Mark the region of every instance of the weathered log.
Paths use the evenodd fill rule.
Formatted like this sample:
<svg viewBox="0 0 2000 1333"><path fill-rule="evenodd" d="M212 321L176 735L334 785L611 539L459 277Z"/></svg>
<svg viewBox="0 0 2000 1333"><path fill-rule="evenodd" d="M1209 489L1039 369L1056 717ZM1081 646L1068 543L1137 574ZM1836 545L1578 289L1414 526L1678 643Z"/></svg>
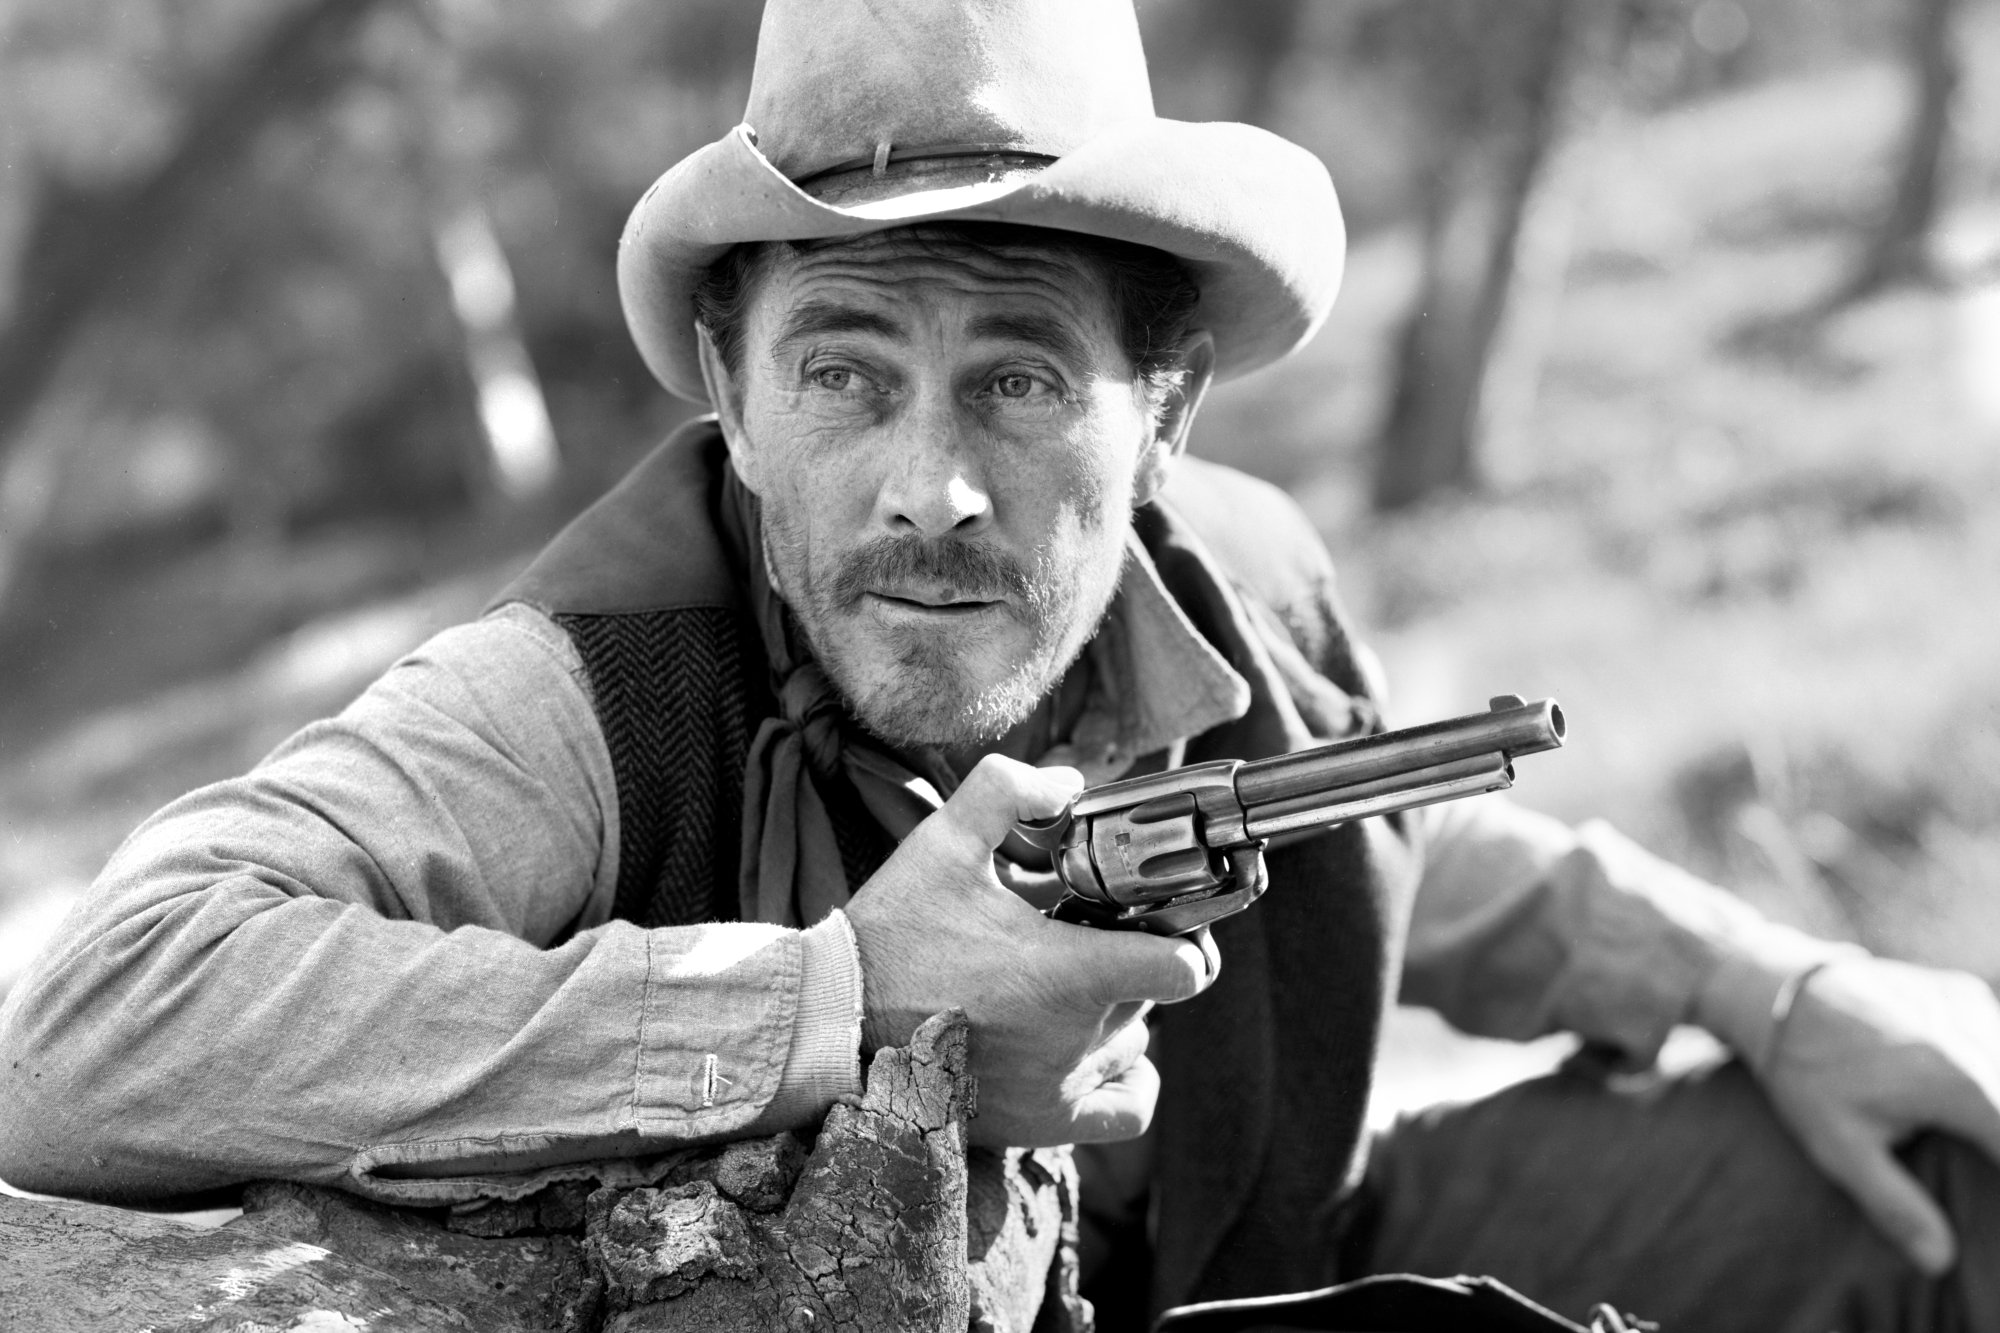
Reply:
<svg viewBox="0 0 2000 1333"><path fill-rule="evenodd" d="M791 1133L682 1153L666 1161L653 1187L593 1190L587 1181L555 1185L525 1199L454 1211L389 1208L318 1187L268 1183L247 1189L244 1216L211 1232L121 1209L0 1197L0 1310L38 1333L147 1328L174 1333L257 1327L315 1333L344 1329L526 1333L639 1333L757 1328L1012 1333L1085 1333L1091 1316L1075 1290L1076 1178L1066 1152L967 1152L966 1127L976 1092L965 1068L967 1025L955 1012L927 1021L906 1048L876 1053L862 1100L833 1108L808 1151Z"/></svg>
<svg viewBox="0 0 2000 1333"><path fill-rule="evenodd" d="M971 1333L1085 1333L1092 1325L1091 1311L1079 1295L1077 1178L1069 1153L1012 1151L996 1154L975 1149L968 1158L967 1238L968 1276L971 1287Z"/></svg>
<svg viewBox="0 0 2000 1333"><path fill-rule="evenodd" d="M833 1108L783 1208L763 1208L702 1181L655 1190L603 1191L592 1197L587 1249L592 1268L604 1275L611 1333L692 1333L752 1327L843 1331L888 1328L955 1333L968 1328L1004 1333L1087 1328L1088 1310L1074 1294L1074 1272L1049 1280L1066 1224L1074 1235L1074 1185L1065 1154L967 1154L964 1130L974 1104L974 1083L964 1071L968 1028L958 1015L940 1015L919 1028L908 1047L876 1054L861 1104Z"/></svg>
<svg viewBox="0 0 2000 1333"><path fill-rule="evenodd" d="M523 1234L495 1238L466 1233L441 1225L437 1210L414 1210L377 1205L342 1192L269 1181L249 1187L244 1197L245 1214L222 1229L255 1232L320 1248L384 1277L396 1286L452 1310L480 1333L590 1333L598 1321L598 1303L584 1263L581 1239L576 1236Z"/></svg>
<svg viewBox="0 0 2000 1333"><path fill-rule="evenodd" d="M87 1333L147 1329L160 1333L190 1333L255 1327L329 1333L349 1329L513 1333L562 1328L522 1294L530 1271L568 1268L571 1288L582 1290L576 1242L546 1238L502 1242L452 1236L439 1228L405 1264L410 1282L356 1257L247 1222L199 1231L174 1221L97 1205L0 1198L0 1324L37 1333ZM348 1242L368 1234L370 1225L336 1222L324 1229ZM415 1236L392 1228L366 1247L371 1258L388 1258L389 1234ZM346 1204L328 1191L311 1192L334 1212Z"/></svg>

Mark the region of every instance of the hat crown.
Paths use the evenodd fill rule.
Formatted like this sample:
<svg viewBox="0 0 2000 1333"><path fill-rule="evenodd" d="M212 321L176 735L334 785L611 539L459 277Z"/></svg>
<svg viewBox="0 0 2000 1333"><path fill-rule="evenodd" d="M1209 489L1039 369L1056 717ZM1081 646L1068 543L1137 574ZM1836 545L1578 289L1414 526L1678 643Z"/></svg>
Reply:
<svg viewBox="0 0 2000 1333"><path fill-rule="evenodd" d="M761 26L745 121L756 130L759 150L781 173L795 180L894 150L971 145L1058 157L1113 126L1155 115L1132 0L767 0Z"/></svg>

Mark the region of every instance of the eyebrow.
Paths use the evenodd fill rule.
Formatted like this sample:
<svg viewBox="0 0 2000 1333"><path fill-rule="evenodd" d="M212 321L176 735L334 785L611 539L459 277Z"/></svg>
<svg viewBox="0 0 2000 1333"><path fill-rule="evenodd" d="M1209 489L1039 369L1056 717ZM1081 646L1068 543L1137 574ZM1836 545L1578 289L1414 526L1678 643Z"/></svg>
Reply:
<svg viewBox="0 0 2000 1333"><path fill-rule="evenodd" d="M1024 313L998 313L978 316L970 322L968 331L975 338L1025 342L1040 347L1073 364L1082 364L1088 361L1088 353L1081 339L1061 321L1049 316Z"/></svg>
<svg viewBox="0 0 2000 1333"><path fill-rule="evenodd" d="M869 333L900 340L909 336L903 326L886 315L830 301L819 300L806 302L788 314L779 329L775 344L780 347L811 337L845 333Z"/></svg>

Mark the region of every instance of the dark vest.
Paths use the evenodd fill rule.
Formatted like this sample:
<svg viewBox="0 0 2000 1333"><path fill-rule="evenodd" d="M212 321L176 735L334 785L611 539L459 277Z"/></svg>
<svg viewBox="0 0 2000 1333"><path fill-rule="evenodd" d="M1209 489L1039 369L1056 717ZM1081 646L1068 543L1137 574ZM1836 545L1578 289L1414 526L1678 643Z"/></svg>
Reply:
<svg viewBox="0 0 2000 1333"><path fill-rule="evenodd" d="M1397 974L1416 862L1394 821L1366 820L1272 850L1272 890L1254 907L1215 928L1225 967L1208 994L1158 1012L1155 1056L1164 1085L1154 1124L1159 1227L1155 1245L1154 1305L1313 1288L1336 1281L1336 1216L1360 1159L1364 1118L1380 1022ZM551 614L579 648L615 772L620 836L616 915L651 928L736 916L743 766L750 736L775 709L759 637L744 610L741 567L717 537L722 450L719 432L706 420L682 429L558 536L499 600L528 602ZM1280 491L1228 469L1184 458L1164 498L1133 520L1166 585L1196 627L1254 686L1247 716L1190 740L1186 761L1257 757L1376 726L1363 675L1335 599L1330 561L1306 519ZM892 848L852 796L826 792L849 883L859 887ZM1228 572L1235 600L1193 575L1203 548Z"/></svg>

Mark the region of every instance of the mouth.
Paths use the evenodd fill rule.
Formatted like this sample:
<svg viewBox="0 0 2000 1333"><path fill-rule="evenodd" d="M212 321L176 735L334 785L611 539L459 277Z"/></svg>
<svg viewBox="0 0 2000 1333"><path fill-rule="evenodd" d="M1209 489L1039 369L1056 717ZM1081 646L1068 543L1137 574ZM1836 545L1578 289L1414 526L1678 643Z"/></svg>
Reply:
<svg viewBox="0 0 2000 1333"><path fill-rule="evenodd" d="M864 595L864 600L876 607L894 614L956 618L968 617L1005 606L1002 601L964 596L953 592L910 589L899 589L895 591L873 590Z"/></svg>

